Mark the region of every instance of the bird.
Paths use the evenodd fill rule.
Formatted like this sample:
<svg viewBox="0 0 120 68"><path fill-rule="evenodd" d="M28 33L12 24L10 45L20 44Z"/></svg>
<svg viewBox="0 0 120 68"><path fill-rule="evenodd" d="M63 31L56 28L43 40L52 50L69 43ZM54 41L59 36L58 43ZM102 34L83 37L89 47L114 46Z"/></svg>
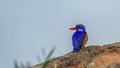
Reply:
<svg viewBox="0 0 120 68"><path fill-rule="evenodd" d="M73 52L77 52L78 51L82 48L85 47L86 44L88 40L88 34L87 34L85 26L82 24L78 24L74 27L69 29L72 30L76 30L72 36L73 50Z"/></svg>

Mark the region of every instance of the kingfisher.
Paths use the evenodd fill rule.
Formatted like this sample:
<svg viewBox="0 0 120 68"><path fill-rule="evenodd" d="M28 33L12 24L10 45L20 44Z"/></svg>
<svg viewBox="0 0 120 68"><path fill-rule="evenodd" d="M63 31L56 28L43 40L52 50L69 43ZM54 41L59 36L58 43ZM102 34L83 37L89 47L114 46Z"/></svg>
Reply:
<svg viewBox="0 0 120 68"><path fill-rule="evenodd" d="M73 35L72 37L73 47L73 52L79 51L81 48L85 47L86 44L88 40L88 35L86 31L85 26L82 24L77 24L74 28L70 28L70 30L76 30Z"/></svg>

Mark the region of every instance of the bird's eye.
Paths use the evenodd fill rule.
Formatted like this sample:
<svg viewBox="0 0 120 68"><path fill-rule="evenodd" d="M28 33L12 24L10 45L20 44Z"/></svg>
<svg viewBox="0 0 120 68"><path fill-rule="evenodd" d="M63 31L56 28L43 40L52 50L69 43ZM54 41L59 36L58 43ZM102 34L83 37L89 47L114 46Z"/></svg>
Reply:
<svg viewBox="0 0 120 68"><path fill-rule="evenodd" d="M76 28L79 28L77 25Z"/></svg>

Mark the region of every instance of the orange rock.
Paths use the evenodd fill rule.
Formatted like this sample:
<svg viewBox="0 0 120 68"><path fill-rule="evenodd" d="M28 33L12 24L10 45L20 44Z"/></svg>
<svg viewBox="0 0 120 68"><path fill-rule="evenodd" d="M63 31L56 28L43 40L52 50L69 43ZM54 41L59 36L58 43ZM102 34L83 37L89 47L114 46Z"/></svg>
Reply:
<svg viewBox="0 0 120 68"><path fill-rule="evenodd" d="M96 46L98 45L94 46L96 45L92 46L89 46L85 48L82 48L80 51L76 52L71 52L63 56L61 56L57 58L55 58L49 62L46 68L120 68L120 42L116 42L118 43L109 44L102 46ZM32 68L39 68L44 64L39 64L37 65L30 67Z"/></svg>
<svg viewBox="0 0 120 68"><path fill-rule="evenodd" d="M114 64L119 64L120 62L120 53L115 52L115 53L104 54L100 54L100 55L94 57L92 61L89 63L87 68L107 68L109 65Z"/></svg>

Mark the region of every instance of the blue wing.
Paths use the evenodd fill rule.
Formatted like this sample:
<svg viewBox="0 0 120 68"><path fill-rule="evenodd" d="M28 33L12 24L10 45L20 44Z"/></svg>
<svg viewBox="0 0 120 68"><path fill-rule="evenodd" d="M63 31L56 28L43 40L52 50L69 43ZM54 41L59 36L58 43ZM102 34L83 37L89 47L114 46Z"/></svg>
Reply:
<svg viewBox="0 0 120 68"><path fill-rule="evenodd" d="M76 31L73 35L72 39L73 41L73 50L76 51L80 49L83 44L86 33L87 32Z"/></svg>

